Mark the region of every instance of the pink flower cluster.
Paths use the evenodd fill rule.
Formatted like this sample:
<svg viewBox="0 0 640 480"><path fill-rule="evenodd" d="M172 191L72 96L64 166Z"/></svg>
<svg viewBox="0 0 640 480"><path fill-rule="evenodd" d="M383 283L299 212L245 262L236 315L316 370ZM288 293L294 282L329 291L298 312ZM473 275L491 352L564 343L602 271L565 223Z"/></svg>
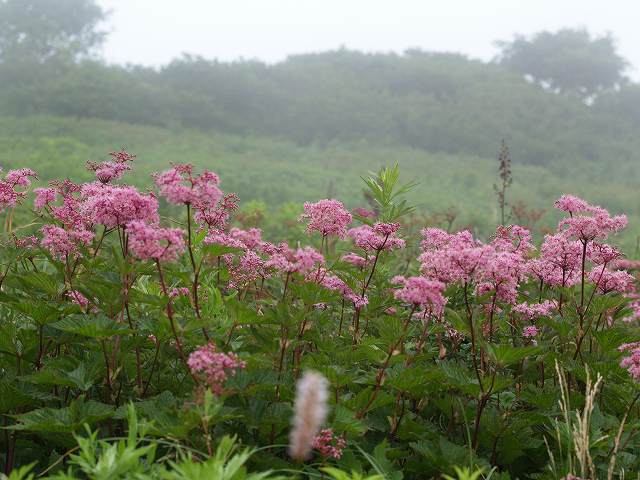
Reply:
<svg viewBox="0 0 640 480"><path fill-rule="evenodd" d="M539 333L538 329L535 325L532 325L524 327L522 335L525 338L535 338L538 334Z"/></svg>
<svg viewBox="0 0 640 480"><path fill-rule="evenodd" d="M101 224L108 228L113 228L135 222L157 223L159 219L158 212L158 202L153 194L142 195L135 187L112 185L96 183L90 183L82 186L81 191L81 211L91 224Z"/></svg>
<svg viewBox="0 0 640 480"><path fill-rule="evenodd" d="M595 267L592 271L588 273L588 278L597 288L600 293L605 294L612 292L625 293L632 293L635 289L635 281L634 277L624 270L616 270L614 271L607 269L604 265Z"/></svg>
<svg viewBox="0 0 640 480"><path fill-rule="evenodd" d="M160 193L169 203L179 205L192 205L198 210L208 210L217 206L219 200L222 198L222 193L219 187L219 177L214 173L206 170L196 177L193 173L193 166L189 164L176 164L170 169L164 172L154 175L155 183L160 188Z"/></svg>
<svg viewBox="0 0 640 480"><path fill-rule="evenodd" d="M527 257L532 248L528 231L521 227L512 226L508 227L500 227L491 243L485 244L474 239L469 231L450 234L434 227L422 230L423 239L422 246L423 252L420 258L422 275L449 284L459 282L465 284L475 283L478 296L488 293L495 295L498 300L512 304L516 302L518 285L525 278Z"/></svg>
<svg viewBox="0 0 640 480"><path fill-rule="evenodd" d="M109 153L113 160L98 163L94 162L87 162L87 167L90 171L94 171L99 181L103 183L108 183L113 180L121 178L125 171L131 170L131 167L126 163L135 159L135 155L130 154L123 150Z"/></svg>
<svg viewBox="0 0 640 480"><path fill-rule="evenodd" d="M530 321L540 317L547 317L557 306L556 302L551 300L545 300L545 301L538 303L533 304L523 303L518 304L513 307L513 311L519 313L526 319Z"/></svg>
<svg viewBox="0 0 640 480"><path fill-rule="evenodd" d="M82 244L86 246L90 244L94 236L93 232L86 230L65 230L64 228L54 225L44 225L41 229L43 236L41 243L42 247L46 248L56 259L64 260L68 257L72 257L76 258L80 256L79 248Z"/></svg>
<svg viewBox="0 0 640 480"><path fill-rule="evenodd" d="M254 250L247 250L240 258L237 264L232 264L230 256L225 256L229 269L229 273L231 277L229 284L229 288L234 288L239 289L261 278L266 278L267 274L265 268L265 262Z"/></svg>
<svg viewBox="0 0 640 480"><path fill-rule="evenodd" d="M71 290L67 292L67 296L71 301L79 306L85 311L89 305L89 300L80 292L76 290Z"/></svg>
<svg viewBox="0 0 640 480"><path fill-rule="evenodd" d="M608 211L598 206L591 205L584 201L576 197L568 195L563 195L555 204L556 208L570 213L570 217L566 218L560 222L559 230L564 231L567 235L576 239L584 243L590 242L596 239L605 239L611 234L616 233L623 229L627 223L627 219L625 215L611 216ZM580 215L575 215L578 213L583 213Z"/></svg>
<svg viewBox="0 0 640 480"><path fill-rule="evenodd" d="M208 207L210 208L196 210L194 216L194 220L202 226L207 226L210 230L210 232L215 231L219 232L226 227L228 221L232 213L238 209L238 203L239 199L236 194L228 194L223 196L217 205Z"/></svg>
<svg viewBox="0 0 640 480"><path fill-rule="evenodd" d="M336 200L325 199L314 203L305 202L303 207L305 212L300 216L300 221L309 220L306 230L309 233L313 231L317 231L324 236L335 235L343 239L346 234L346 228L352 221L352 215L346 210L341 202Z"/></svg>
<svg viewBox="0 0 640 480"><path fill-rule="evenodd" d="M436 280L430 280L424 277L411 277L407 278L400 276L395 276L391 282L403 285L400 289L393 290L395 298L416 307L420 306L424 307L429 306L437 312L441 312L447 300L443 296L443 292L445 288L445 284Z"/></svg>
<svg viewBox="0 0 640 480"><path fill-rule="evenodd" d="M264 244L261 250L265 253L270 254L270 258L265 262L265 266L269 269L273 269L278 272L285 273L292 273L296 272L304 275L314 270L325 263L324 256L312 247L308 246L303 248L298 248L295 252L284 243L276 246L269 244Z"/></svg>
<svg viewBox="0 0 640 480"><path fill-rule="evenodd" d="M281 273L288 274L297 273L305 275L312 271L317 271L325 262L324 256L312 247L308 246L294 250L285 243L273 244L262 239L262 231L256 227L245 230L233 227L227 232L216 228L210 229L204 240L204 244L215 244L239 249L243 251L240 255L227 254L222 256L229 270L231 280L229 284L229 288L242 288L257 280L268 278L275 273Z"/></svg>
<svg viewBox="0 0 640 480"><path fill-rule="evenodd" d="M368 296L361 294L356 294L351 287L344 282L341 278L324 268L319 268L306 275L305 281L317 283L327 289L338 293L346 300L351 301L356 309L360 309L368 304Z"/></svg>
<svg viewBox="0 0 640 480"><path fill-rule="evenodd" d="M622 259L618 259L612 264L612 268L622 269L627 270L640 270L640 260Z"/></svg>
<svg viewBox="0 0 640 480"><path fill-rule="evenodd" d="M335 435L333 429L322 429L313 439L312 445L313 449L317 450L323 457L328 458L340 459L343 454L343 450L346 446L346 439L342 436Z"/></svg>
<svg viewBox="0 0 640 480"><path fill-rule="evenodd" d="M574 285L580 282L580 274L582 254L583 247L579 241L570 239L562 233L545 236L544 240L541 247L539 257L531 260L528 265L529 273L533 275L546 284L552 286L559 286L566 287Z"/></svg>
<svg viewBox="0 0 640 480"><path fill-rule="evenodd" d="M352 210L354 214L364 218L374 218L378 215L376 213L370 210L360 207L358 207Z"/></svg>
<svg viewBox="0 0 640 480"><path fill-rule="evenodd" d="M391 250L400 248L404 248L405 244L404 240L396 236L398 230L400 225L396 223L392 224L388 223L377 223L372 227L368 225L364 225L350 229L346 234L353 240L354 245L368 252L372 252L386 250Z"/></svg>
<svg viewBox="0 0 640 480"><path fill-rule="evenodd" d="M146 260L175 261L185 248L185 244L183 238L183 230L175 228L162 228L148 224L142 221L133 221L126 224L126 230L128 237L128 246L134 256L139 259Z"/></svg>
<svg viewBox="0 0 640 480"><path fill-rule="evenodd" d="M624 357L620 363L621 367L626 369L633 380L640 382L640 342L635 342L633 343L623 344L618 347L619 351L624 352L628 352L628 356Z"/></svg>
<svg viewBox="0 0 640 480"><path fill-rule="evenodd" d="M555 203L559 209L569 212L570 216L560 222L556 233L545 237L538 257L532 258L534 251L529 232L520 226L498 227L496 234L490 243L485 244L474 239L468 231L451 234L439 229L429 228L422 231L423 236L421 262L421 271L424 276L448 283L474 284L476 295L492 294L499 301L514 305L517 301L519 284L533 277L544 285L568 287L581 283L583 254L586 260L596 267L586 276L602 293L617 292L628 293L633 290L632 278L627 272L610 270L606 267L618 260L622 256L616 248L598 241L623 228L626 223L625 216L612 216L601 207L593 206L576 197L565 195ZM513 309L530 318L536 315L548 314L550 304L543 304L536 307L521 305Z"/></svg>
<svg viewBox="0 0 640 480"><path fill-rule="evenodd" d="M349 253L342 256L341 260L345 262L355 266L359 268L362 268L370 262L370 260L363 257L354 253Z"/></svg>
<svg viewBox="0 0 640 480"><path fill-rule="evenodd" d="M230 375L235 375L236 369L242 369L246 367L246 363L240 359L235 353L228 353L218 352L214 343L210 343L201 347L190 354L187 362L191 372L195 375L203 375L206 382L213 392L218 395L222 394L224 391L223 385Z"/></svg>
<svg viewBox="0 0 640 480"><path fill-rule="evenodd" d="M4 179L0 179L0 208L13 207L20 203L26 196L26 192L17 188L20 187L28 187L32 184L30 178L37 178L36 174L33 170L26 168L17 169L8 171Z"/></svg>
<svg viewBox="0 0 640 480"><path fill-rule="evenodd" d="M189 288L185 287L175 287L177 288L172 288L170 292L169 293L169 297L171 298L175 298L183 296L186 297L190 297L191 292Z"/></svg>
<svg viewBox="0 0 640 480"><path fill-rule="evenodd" d="M56 201L57 196L57 192L55 188L35 188L34 192L36 196L34 201L34 205L37 210L41 210L46 206Z"/></svg>

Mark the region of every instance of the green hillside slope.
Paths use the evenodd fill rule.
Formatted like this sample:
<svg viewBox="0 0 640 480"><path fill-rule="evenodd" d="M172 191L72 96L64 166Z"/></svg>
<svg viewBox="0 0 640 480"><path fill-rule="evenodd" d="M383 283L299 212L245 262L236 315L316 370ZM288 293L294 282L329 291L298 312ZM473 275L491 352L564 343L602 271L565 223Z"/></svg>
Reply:
<svg viewBox="0 0 640 480"><path fill-rule="evenodd" d="M300 203L330 196L341 198L349 207L364 206L360 176L371 170L398 162L405 178L420 183L411 195L423 213L433 213L451 207L459 211L456 227L472 225L482 234L488 234L497 221L497 211L493 189L497 165L494 159L463 155L433 154L401 145L347 142L302 146L282 140L185 130L173 130L106 121L43 116L18 118L0 117L0 164L5 168L29 166L37 170L42 180L66 176L76 179L90 179L91 175L84 168L85 161L102 159L112 149L123 147L139 155L132 181L142 186L151 173L165 168L170 162L190 162L216 171L221 177L224 190L238 193L244 205L250 201L263 201L273 215L286 202ZM514 150L514 184L509 194L512 201L521 201L531 208L547 208L541 224L550 224L557 219L549 206L561 193L570 192L618 212L626 212L630 217L630 229L623 241L629 249L635 244L634 238L640 230L640 211L637 200L635 170L630 164L626 178L623 171L606 172L606 168L572 169L570 164L558 163L546 166L523 165Z"/></svg>

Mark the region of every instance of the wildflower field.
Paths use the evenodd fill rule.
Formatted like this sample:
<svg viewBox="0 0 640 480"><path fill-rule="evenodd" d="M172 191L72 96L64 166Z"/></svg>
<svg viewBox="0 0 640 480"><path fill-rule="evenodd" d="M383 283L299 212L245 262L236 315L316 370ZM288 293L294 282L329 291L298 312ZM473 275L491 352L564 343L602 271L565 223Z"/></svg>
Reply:
<svg viewBox="0 0 640 480"><path fill-rule="evenodd" d="M8 170L0 181L0 197L4 226L0 256L0 463L8 479L263 479L286 478L383 479L638 479L640 470L640 333L636 270L640 265L614 246L628 219L567 193L550 204L563 215L555 230L542 236L519 225L500 224L491 235L481 239L469 232L418 225L406 196L414 185L401 183L397 166L364 177L369 202L350 211L337 199L309 199L298 222L306 228L304 243L287 237L265 238L259 228L241 228L236 220L240 200L215 173L185 164L168 165L142 189L126 184L136 156L117 150L105 161L86 164L94 179L82 184L65 178L42 185L31 168ZM503 218L510 173L503 162L502 184L496 187Z"/></svg>

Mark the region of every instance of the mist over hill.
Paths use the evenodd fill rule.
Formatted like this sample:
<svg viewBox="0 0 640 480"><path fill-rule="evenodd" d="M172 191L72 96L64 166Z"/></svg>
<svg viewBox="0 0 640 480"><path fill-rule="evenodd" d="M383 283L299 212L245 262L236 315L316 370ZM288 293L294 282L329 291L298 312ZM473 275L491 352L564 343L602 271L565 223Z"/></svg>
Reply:
<svg viewBox="0 0 640 480"><path fill-rule="evenodd" d="M190 161L224 170L225 158L236 158L265 185L256 186L235 178L229 182L242 196L275 204L300 200L287 182L303 169L313 174L314 191L323 196L334 192L355 199L360 175L355 170L372 169L412 156L408 173L431 186L452 183L455 189L478 192L493 213L492 166L502 139L508 144L514 161L516 182L527 187L514 191L513 199L524 199L534 208L548 203L548 197L566 190L582 194L617 211L638 212L635 188L640 178L640 86L625 78L626 61L618 55L612 36L596 37L583 30L560 30L501 42L501 55L492 62L473 61L461 54L408 50L402 54L364 53L345 49L294 56L275 64L244 60L226 62L185 55L160 68L108 64L95 53L104 36L99 27L105 13L90 0L73 0L39 15L27 15L12 1L0 1L0 113L13 128L12 134L5 130L4 140L27 149L6 148L1 160L10 165L34 153L28 143L42 144L43 138L77 142L90 158L101 155L114 130L121 132L111 141L144 154L155 149L145 147L139 128L153 127L175 141L162 151L163 160ZM475 195L460 205L469 223L492 223L491 214L472 214ZM438 210L454 203L450 190L435 189L429 207ZM220 142L215 165L195 142L207 138ZM49 166L65 156L57 151L44 163ZM283 176L272 174L279 156ZM35 2L33 8L49 9L50 2ZM94 126L98 131L80 127L78 122ZM264 145L278 145L279 155ZM337 157L342 171L332 171ZM343 171L352 171L353 178L342 178ZM70 168L80 170L82 162Z"/></svg>

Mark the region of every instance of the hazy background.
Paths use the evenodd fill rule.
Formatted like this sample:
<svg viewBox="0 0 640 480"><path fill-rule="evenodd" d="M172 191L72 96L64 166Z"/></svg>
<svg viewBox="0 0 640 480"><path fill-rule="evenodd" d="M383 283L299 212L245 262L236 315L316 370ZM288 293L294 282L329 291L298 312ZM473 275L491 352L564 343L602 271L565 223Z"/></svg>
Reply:
<svg viewBox="0 0 640 480"><path fill-rule="evenodd" d="M281 61L291 54L335 49L341 46L364 51L401 52L411 47L440 51L455 51L488 61L496 55L495 40L511 38L516 33L525 34L568 27L585 27L594 34L615 33L620 53L634 65L640 65L640 29L638 23L640 4L631 0L454 0L448 1L426 0L239 0L230 1L210 0L99 0L99 4L113 12L107 24L111 34L104 47L105 57L112 62L162 65L184 52L225 60L257 58L269 62Z"/></svg>
<svg viewBox="0 0 640 480"><path fill-rule="evenodd" d="M636 255L640 225L640 75L634 66L640 66L640 7L631 1L485 1L239 0L226 2L197 0L0 0L0 164L5 168L28 166L38 170L42 183L61 176L90 181L85 161L103 159L109 151L123 147L138 155L135 171L124 180L142 187L148 185L150 173L166 168L170 162L190 162L221 174L223 190L240 194L242 209L238 221L265 229L267 238L295 228L302 202L334 196L351 208L367 205L360 177L369 171L398 162L403 178L419 182L410 199L419 207L413 226L432 224L454 229L469 228L482 238L491 234L500 218L493 184L498 182L498 156L503 140L512 160L513 182L506 195L508 221L529 226L540 237L558 218L551 205L563 193L572 193L630 217L629 229L620 239L631 256Z"/></svg>

